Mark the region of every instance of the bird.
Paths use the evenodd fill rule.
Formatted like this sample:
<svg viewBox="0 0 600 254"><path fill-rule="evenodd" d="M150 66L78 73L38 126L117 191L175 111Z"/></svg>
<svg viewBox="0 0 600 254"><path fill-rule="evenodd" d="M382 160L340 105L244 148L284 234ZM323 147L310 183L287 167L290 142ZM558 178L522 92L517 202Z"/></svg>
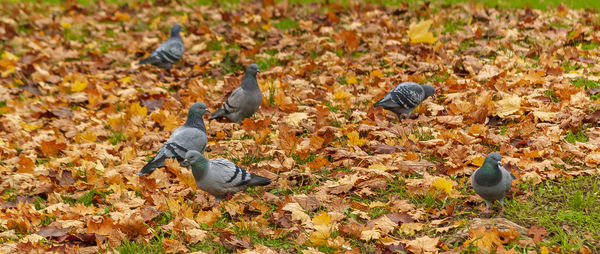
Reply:
<svg viewBox="0 0 600 254"><path fill-rule="evenodd" d="M191 166L193 175L198 188L207 192L215 197L218 203L224 198L228 199L234 192L242 191L251 186L261 186L270 185L271 179L253 174L238 166L232 162L224 158L206 159L201 152L194 150L189 150L185 155L183 166Z"/></svg>
<svg viewBox="0 0 600 254"><path fill-rule="evenodd" d="M208 140L207 139L206 130L203 118L204 113L210 113L203 102L197 102L192 105L189 110L187 119L184 125L178 128L174 131L166 142L159 150L156 156L142 168L138 175L147 175L153 172L156 168L165 167L165 158L175 158L181 163L184 159L186 153L190 150L204 151Z"/></svg>
<svg viewBox="0 0 600 254"><path fill-rule="evenodd" d="M504 197L512 185L512 181L517 178L513 174L503 167L500 163L502 157L499 153L495 152L486 156L483 165L474 172L472 176L472 184L475 192L485 200L486 206L484 213L489 213L490 205L496 200L498 200L502 206L502 213L504 210Z"/></svg>
<svg viewBox="0 0 600 254"><path fill-rule="evenodd" d="M389 110L395 113L399 119L403 118L402 114L407 114L409 118L413 111L419 104L430 96L434 96L436 88L430 85L422 85L412 82L403 82L395 87L380 100L373 104L374 107L381 107L387 110Z"/></svg>
<svg viewBox="0 0 600 254"><path fill-rule="evenodd" d="M247 68L240 87L233 91L222 106L212 114L210 120L222 117L226 117L230 120L239 124L245 119L250 117L257 111L261 104L262 100L262 94L257 83L256 74L260 71L258 65L254 64L250 64Z"/></svg>
<svg viewBox="0 0 600 254"><path fill-rule="evenodd" d="M184 50L184 45L180 33L182 26L176 23L171 30L170 38L162 44L153 52L146 58L141 60L138 64L151 64L161 68L172 69L172 65L176 62L183 56Z"/></svg>

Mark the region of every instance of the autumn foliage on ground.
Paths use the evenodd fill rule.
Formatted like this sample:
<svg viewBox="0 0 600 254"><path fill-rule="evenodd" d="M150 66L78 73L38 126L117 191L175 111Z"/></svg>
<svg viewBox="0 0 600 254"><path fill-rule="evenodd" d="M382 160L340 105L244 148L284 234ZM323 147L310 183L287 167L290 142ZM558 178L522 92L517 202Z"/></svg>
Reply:
<svg viewBox="0 0 600 254"><path fill-rule="evenodd" d="M600 38L598 13L561 7L545 10L502 10L467 4L436 9L429 6L389 6L361 3L293 4L264 1L243 2L240 6L205 6L163 1L118 5L101 2L94 5L29 3L2 3L0 76L0 248L1 252L28 251L113 252L123 244L157 245L165 252L362 253L405 251L415 253L474 250L516 254L515 248L560 252L560 247L536 245L547 235L543 227L502 222L507 228L479 226L484 203L471 190L469 177L489 152L500 151L505 166L522 182L538 183L551 179L597 174L600 154L598 59ZM218 204L204 192L197 190L190 171L173 162L144 178L136 174L176 128L184 123L189 105L202 100L213 112L240 83L245 66L256 62L262 70L258 77L264 100L257 115L239 124L205 119L209 141L205 154L209 158L226 157L252 172L273 179L272 185L250 189ZM410 119L398 121L395 115L371 105L403 80L434 85L438 93L421 104ZM134 64L168 38L168 29L177 22L184 26L185 55L172 72ZM510 199L525 200L531 195L513 186ZM599 243L593 239L584 243L589 247Z"/></svg>

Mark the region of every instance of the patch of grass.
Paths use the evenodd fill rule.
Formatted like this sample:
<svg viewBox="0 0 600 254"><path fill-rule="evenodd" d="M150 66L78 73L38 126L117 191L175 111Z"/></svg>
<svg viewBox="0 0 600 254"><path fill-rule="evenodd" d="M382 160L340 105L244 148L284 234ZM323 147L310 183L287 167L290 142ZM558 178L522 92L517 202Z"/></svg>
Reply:
<svg viewBox="0 0 600 254"><path fill-rule="evenodd" d="M572 78L571 82L574 86L579 87L585 87L583 88L590 90L588 89L599 88L600 86L600 82L586 79L587 78L579 77L581 78L573 79ZM593 100L599 99L600 97L600 93L598 93L590 95L590 99Z"/></svg>
<svg viewBox="0 0 600 254"><path fill-rule="evenodd" d="M548 25L552 26L550 27L559 28L569 28L572 26L562 23L555 22Z"/></svg>
<svg viewBox="0 0 600 254"><path fill-rule="evenodd" d="M233 251L226 249L223 245L212 238L208 238L210 239L205 239L205 240L189 246L187 246L190 251L194 252L198 251L202 251L208 253L233 253Z"/></svg>
<svg viewBox="0 0 600 254"><path fill-rule="evenodd" d="M449 77L449 73L448 72L444 72L440 74L435 74L430 77L427 78L428 82L435 83L442 83L446 81Z"/></svg>
<svg viewBox="0 0 600 254"><path fill-rule="evenodd" d="M267 236L262 235L256 230L252 228L247 227L243 227L233 226L233 230L236 232L235 236L242 239L245 235L249 238L251 243L256 243L272 248L279 250L282 249L286 249L298 248L297 244L293 241L284 236L278 238L274 238Z"/></svg>
<svg viewBox="0 0 600 254"><path fill-rule="evenodd" d="M77 202L84 204L85 206L89 206L92 205L95 197L97 195L101 196L103 199L108 194L100 192L94 189L92 189L88 191L88 192L78 199L77 198Z"/></svg>
<svg viewBox="0 0 600 254"><path fill-rule="evenodd" d="M208 42L207 46L207 50L212 51L218 51L222 49L222 43L220 41L214 40L209 42Z"/></svg>
<svg viewBox="0 0 600 254"><path fill-rule="evenodd" d="M285 19L281 19L278 23L273 24L273 26L277 28L282 30L295 29L299 28L299 24L295 21L291 19L287 18L283 18Z"/></svg>
<svg viewBox="0 0 600 254"><path fill-rule="evenodd" d="M462 20L458 19L459 20L449 20L444 23L444 31L441 33L445 34L448 33L453 34L458 30L464 30L464 26L468 24Z"/></svg>
<svg viewBox="0 0 600 254"><path fill-rule="evenodd" d="M577 142L587 142L589 139L585 133L584 129L577 132L572 132L570 129L567 133L566 137L565 135L565 140L570 143L574 144Z"/></svg>
<svg viewBox="0 0 600 254"><path fill-rule="evenodd" d="M550 99L554 102L557 103L561 101L556 96L555 94L557 92L553 89L549 90L548 90L544 92L544 96Z"/></svg>
<svg viewBox="0 0 600 254"><path fill-rule="evenodd" d="M574 86L579 87L584 87L589 89L593 88L600 87L600 82L586 79L586 78L581 77L579 78L570 80L570 81Z"/></svg>
<svg viewBox="0 0 600 254"><path fill-rule="evenodd" d="M313 153L312 153L307 156L303 157L297 154L293 153L292 152L291 156L296 162L298 165L302 165L308 163L308 162L312 162L316 159L316 155Z"/></svg>
<svg viewBox="0 0 600 254"><path fill-rule="evenodd" d="M414 129L412 133L414 135L417 137L419 141L427 141L432 139L435 138L435 137L431 131L424 131L420 129Z"/></svg>
<svg viewBox="0 0 600 254"><path fill-rule="evenodd" d="M247 166L258 163L265 160L269 160L273 158L271 156L265 157L261 157L247 154L239 160L240 164Z"/></svg>
<svg viewBox="0 0 600 254"><path fill-rule="evenodd" d="M570 61L566 61L563 65L563 66L565 73L568 73L572 71L577 70L583 67L582 65L575 63L574 63Z"/></svg>
<svg viewBox="0 0 600 254"><path fill-rule="evenodd" d="M126 140L126 135L121 131L117 131L111 130L112 134L108 137L109 142L113 145L115 145Z"/></svg>
<svg viewBox="0 0 600 254"><path fill-rule="evenodd" d="M464 51L469 48L473 47L477 46L476 45L473 40L473 39L470 38L470 39L463 40L458 47L457 52L461 52Z"/></svg>
<svg viewBox="0 0 600 254"><path fill-rule="evenodd" d="M168 211L164 211L158 216L151 221L155 221L157 224L157 226L167 225L169 223L174 219L174 215L169 209Z"/></svg>
<svg viewBox="0 0 600 254"><path fill-rule="evenodd" d="M590 42L588 43L582 43L581 45L581 49L584 50L591 50L595 49L599 47L599 44L598 43Z"/></svg>
<svg viewBox="0 0 600 254"><path fill-rule="evenodd" d="M530 183L525 183L520 187L526 192L532 192L536 193L523 202L518 199L508 199L506 203L506 218L528 227L533 225L545 227L548 235L546 240L540 244L550 247L557 246L566 252L576 252L584 245L588 246L594 254L600 250L600 176L586 176L570 179L564 179L557 181L547 181L537 186Z"/></svg>
<svg viewBox="0 0 600 254"><path fill-rule="evenodd" d="M140 243L133 241L123 241L120 246L116 249L119 253L124 254L152 253L164 253L163 249L162 240L164 238L161 234L159 237L153 238L147 243Z"/></svg>
<svg viewBox="0 0 600 254"><path fill-rule="evenodd" d="M280 65L280 63L278 59L274 57L271 57L267 58L263 58L257 59L256 64L260 67L258 68L262 71L269 69L272 66L276 66Z"/></svg>

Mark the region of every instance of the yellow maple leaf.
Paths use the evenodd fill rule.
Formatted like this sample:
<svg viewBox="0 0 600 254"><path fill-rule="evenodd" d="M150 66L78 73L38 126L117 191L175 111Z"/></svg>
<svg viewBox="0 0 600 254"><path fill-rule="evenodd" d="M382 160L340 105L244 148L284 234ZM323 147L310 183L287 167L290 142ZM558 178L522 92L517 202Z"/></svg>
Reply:
<svg viewBox="0 0 600 254"><path fill-rule="evenodd" d="M76 79L71 85L70 88L71 92L79 92L84 90L87 86L88 85L87 81L83 80Z"/></svg>
<svg viewBox="0 0 600 254"><path fill-rule="evenodd" d="M408 235L413 235L418 231L422 230L423 228L423 224L419 223L403 223L400 227L400 232L401 232Z"/></svg>
<svg viewBox="0 0 600 254"><path fill-rule="evenodd" d="M76 137L76 142L80 143L83 141L96 142L97 136L94 132L90 131L85 131L87 132L79 133Z"/></svg>
<svg viewBox="0 0 600 254"><path fill-rule="evenodd" d="M375 70L371 72L371 75L370 73L371 78L375 77L379 77L382 78L386 75L385 74L378 70Z"/></svg>
<svg viewBox="0 0 600 254"><path fill-rule="evenodd" d="M437 38L433 36L433 33L429 31L430 28L432 24L432 20L423 20L425 21L421 21L417 24L413 23L409 26L408 35L410 39L411 43L415 44L416 43L427 43L431 44L435 42Z"/></svg>
<svg viewBox="0 0 600 254"><path fill-rule="evenodd" d="M361 235L360 239L366 241L380 239L381 237L381 233L377 230L374 229L370 230L365 230L361 231Z"/></svg>
<svg viewBox="0 0 600 254"><path fill-rule="evenodd" d="M294 220L298 220L304 223L310 220L310 215L306 214L304 209L297 203L288 203L281 209L285 211L290 211L292 214L292 219Z"/></svg>
<svg viewBox="0 0 600 254"><path fill-rule="evenodd" d="M444 178L438 177L437 177L432 184L436 189L444 191L446 194L450 194L450 193L452 189L453 185L451 181Z"/></svg>
<svg viewBox="0 0 600 254"><path fill-rule="evenodd" d="M496 102L497 112L496 111L497 116L501 117L502 118L506 116L510 115L518 111L519 111L521 104L521 99L518 95L514 95L512 96L503 98L503 99Z"/></svg>
<svg viewBox="0 0 600 254"><path fill-rule="evenodd" d="M322 211L321 214L320 214L316 216L312 219L312 222L317 225L330 225L331 223L331 218L326 211Z"/></svg>
<svg viewBox="0 0 600 254"><path fill-rule="evenodd" d="M139 103L135 102L131 104L130 109L130 113L136 115L144 116L147 114L147 110L146 106L144 106L142 107Z"/></svg>
<svg viewBox="0 0 600 254"><path fill-rule="evenodd" d="M129 76L125 76L127 77L124 77L118 80L120 81L122 85L126 85L131 83L131 77Z"/></svg>
<svg viewBox="0 0 600 254"><path fill-rule="evenodd" d="M302 112L298 112L290 114L285 118L286 122L292 125L298 126L298 125L303 119L307 119L308 117L308 113Z"/></svg>
<svg viewBox="0 0 600 254"><path fill-rule="evenodd" d="M375 163L377 164L372 164L367 168L369 169L373 169L377 170L386 171L390 170L390 167L386 166L381 163Z"/></svg>
<svg viewBox="0 0 600 254"><path fill-rule="evenodd" d="M479 167L482 166L485 160L485 158L480 156L479 157L475 157L472 161L471 164L472 164Z"/></svg>
<svg viewBox="0 0 600 254"><path fill-rule="evenodd" d="M126 21L130 19L130 15L127 13L122 13L118 11L115 14L116 19L120 21Z"/></svg>
<svg viewBox="0 0 600 254"><path fill-rule="evenodd" d="M354 145L361 146L365 144L367 140L360 138L358 131L352 131L346 135L348 138L348 144L350 145Z"/></svg>
<svg viewBox="0 0 600 254"><path fill-rule="evenodd" d="M358 82L356 77L351 77L345 81L349 84L357 84Z"/></svg>
<svg viewBox="0 0 600 254"><path fill-rule="evenodd" d="M19 59L19 57L13 54L8 51L4 51L3 55L2 53L2 58L0 59L14 61L18 61Z"/></svg>
<svg viewBox="0 0 600 254"><path fill-rule="evenodd" d="M334 99L339 100L344 100L350 97L351 97L351 93L342 88L339 88L334 94Z"/></svg>

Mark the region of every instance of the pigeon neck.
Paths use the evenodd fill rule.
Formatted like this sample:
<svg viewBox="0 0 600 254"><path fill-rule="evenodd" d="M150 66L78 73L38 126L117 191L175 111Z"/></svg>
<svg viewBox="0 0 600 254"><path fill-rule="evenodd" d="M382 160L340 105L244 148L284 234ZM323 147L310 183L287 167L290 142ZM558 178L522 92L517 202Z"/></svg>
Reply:
<svg viewBox="0 0 600 254"><path fill-rule="evenodd" d="M484 186L492 186L496 185L501 182L502 176L498 164L494 165L490 163L484 163L481 168L477 172L474 177L475 177L475 180L479 185Z"/></svg>
<svg viewBox="0 0 600 254"><path fill-rule="evenodd" d="M199 159L192 166L192 172L196 182L201 181L206 175L207 174L209 165L208 164L208 159L201 155Z"/></svg>
<svg viewBox="0 0 600 254"><path fill-rule="evenodd" d="M180 38L180 34L179 31L171 31L170 37L173 38Z"/></svg>
<svg viewBox="0 0 600 254"><path fill-rule="evenodd" d="M255 74L254 75L247 73L246 73L242 81L241 86L244 89L258 89L258 86Z"/></svg>
<svg viewBox="0 0 600 254"><path fill-rule="evenodd" d="M202 116L204 115L191 112L189 112L188 115L188 117L184 126L189 127L191 127L199 129L204 132L206 132L206 130L204 122Z"/></svg>

